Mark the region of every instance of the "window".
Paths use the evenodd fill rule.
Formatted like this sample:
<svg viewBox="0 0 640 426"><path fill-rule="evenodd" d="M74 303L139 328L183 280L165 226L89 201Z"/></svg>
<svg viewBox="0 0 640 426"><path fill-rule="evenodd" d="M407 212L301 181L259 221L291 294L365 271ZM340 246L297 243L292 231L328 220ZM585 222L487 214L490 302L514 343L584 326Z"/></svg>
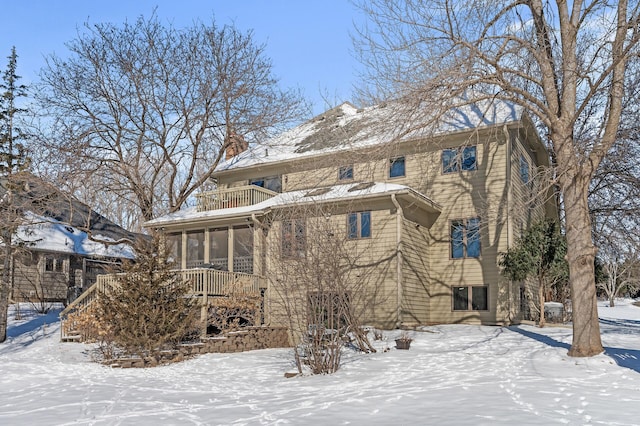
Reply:
<svg viewBox="0 0 640 426"><path fill-rule="evenodd" d="M348 166L343 166L339 168L338 177L339 180L352 180L354 177L353 169L353 165L346 165Z"/></svg>
<svg viewBox="0 0 640 426"><path fill-rule="evenodd" d="M52 257L45 257L45 271L50 272L63 272L63 260L61 259L56 259Z"/></svg>
<svg viewBox="0 0 640 426"><path fill-rule="evenodd" d="M405 176L405 156L393 158L389 160L389 178L400 177Z"/></svg>
<svg viewBox="0 0 640 426"><path fill-rule="evenodd" d="M476 151L476 146L468 146L466 147L462 147L450 149L444 149L442 152L442 169L444 174L456 172L460 170L465 171L477 170Z"/></svg>
<svg viewBox="0 0 640 426"><path fill-rule="evenodd" d="M275 176L271 176L253 179L250 180L250 184L265 188L273 191L278 193L282 191L282 179L280 175Z"/></svg>
<svg viewBox="0 0 640 426"><path fill-rule="evenodd" d="M469 219L452 220L451 224L451 257L455 259L462 258L476 258L480 257L480 234L479 230L480 220L479 218L473 218Z"/></svg>
<svg viewBox="0 0 640 426"><path fill-rule="evenodd" d="M488 286L462 286L453 288L453 311L485 311L489 310L488 301Z"/></svg>
<svg viewBox="0 0 640 426"><path fill-rule="evenodd" d="M520 162L519 166L520 170L520 175L521 179L524 184L529 184L530 180L529 168L529 164L523 154L520 157Z"/></svg>
<svg viewBox="0 0 640 426"><path fill-rule="evenodd" d="M371 211L366 211L364 212L350 213L348 216L348 238L350 239L367 238L371 237Z"/></svg>
<svg viewBox="0 0 640 426"><path fill-rule="evenodd" d="M306 227L304 219L295 219L293 220L284 220L282 223L282 256L286 258L304 257L306 253Z"/></svg>
<svg viewBox="0 0 640 426"><path fill-rule="evenodd" d="M347 326L350 309L350 302L348 293L331 291L324 291L320 292L310 292L308 296L309 317L310 323L310 334L322 330L323 333L326 329L338 329Z"/></svg>
<svg viewBox="0 0 640 426"><path fill-rule="evenodd" d="M47 257L45 259L45 271L52 272L54 271L54 265L55 261L53 258Z"/></svg>

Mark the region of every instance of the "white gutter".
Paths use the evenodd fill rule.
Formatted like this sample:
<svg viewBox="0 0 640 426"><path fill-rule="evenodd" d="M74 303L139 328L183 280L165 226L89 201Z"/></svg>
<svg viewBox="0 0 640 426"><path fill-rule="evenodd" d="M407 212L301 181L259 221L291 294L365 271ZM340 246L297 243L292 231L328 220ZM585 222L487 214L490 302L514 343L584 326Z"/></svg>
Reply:
<svg viewBox="0 0 640 426"><path fill-rule="evenodd" d="M396 198L396 194L391 194L391 199L396 209L396 226L397 248L397 314L397 328L402 324L402 313L403 291L402 283L403 279L403 275L402 238L402 219L404 215L401 207Z"/></svg>

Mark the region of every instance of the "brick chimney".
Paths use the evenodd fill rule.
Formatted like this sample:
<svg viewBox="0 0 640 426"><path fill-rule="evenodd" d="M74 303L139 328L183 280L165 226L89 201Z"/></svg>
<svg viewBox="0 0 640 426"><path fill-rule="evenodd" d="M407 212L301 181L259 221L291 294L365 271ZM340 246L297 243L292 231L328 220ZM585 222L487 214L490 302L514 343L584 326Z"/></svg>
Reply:
<svg viewBox="0 0 640 426"><path fill-rule="evenodd" d="M226 145L225 157L225 161L226 161L240 154L248 149L248 144L242 136L235 133L234 131L229 134L229 141Z"/></svg>

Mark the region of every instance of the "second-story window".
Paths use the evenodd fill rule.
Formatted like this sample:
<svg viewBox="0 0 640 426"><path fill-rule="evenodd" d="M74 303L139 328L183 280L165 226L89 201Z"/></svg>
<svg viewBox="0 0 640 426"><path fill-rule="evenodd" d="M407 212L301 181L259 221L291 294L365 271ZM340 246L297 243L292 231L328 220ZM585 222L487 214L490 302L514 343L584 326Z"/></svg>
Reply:
<svg viewBox="0 0 640 426"><path fill-rule="evenodd" d="M353 165L346 165L348 166L343 166L339 168L338 174L338 178L340 181L345 180L352 180L354 177Z"/></svg>
<svg viewBox="0 0 640 426"><path fill-rule="evenodd" d="M523 154L520 157L520 162L519 166L520 170L520 176L522 181L525 185L530 183L530 179L529 168L529 164Z"/></svg>
<svg viewBox="0 0 640 426"><path fill-rule="evenodd" d="M371 237L371 211L363 211L365 212L350 213L348 216L348 238L350 239L367 238Z"/></svg>
<svg viewBox="0 0 640 426"><path fill-rule="evenodd" d="M400 177L405 176L406 171L405 168L405 157L404 156L400 157L396 157L389 160L389 178Z"/></svg>
<svg viewBox="0 0 640 426"><path fill-rule="evenodd" d="M300 258L306 256L306 225L304 219L294 219L290 220L284 220L282 223L282 228L281 253L283 258Z"/></svg>
<svg viewBox="0 0 640 426"><path fill-rule="evenodd" d="M476 146L467 146L465 147L461 147L449 149L444 149L442 152L442 170L444 174L456 172L460 170L465 171L477 170L476 151Z"/></svg>
<svg viewBox="0 0 640 426"><path fill-rule="evenodd" d="M252 179L250 180L250 184L265 188L275 192L282 192L282 178L280 174L276 176L271 176Z"/></svg>
<svg viewBox="0 0 640 426"><path fill-rule="evenodd" d="M459 219L451 221L451 257L455 259L464 258L476 258L480 257L480 218L471 218L469 219Z"/></svg>

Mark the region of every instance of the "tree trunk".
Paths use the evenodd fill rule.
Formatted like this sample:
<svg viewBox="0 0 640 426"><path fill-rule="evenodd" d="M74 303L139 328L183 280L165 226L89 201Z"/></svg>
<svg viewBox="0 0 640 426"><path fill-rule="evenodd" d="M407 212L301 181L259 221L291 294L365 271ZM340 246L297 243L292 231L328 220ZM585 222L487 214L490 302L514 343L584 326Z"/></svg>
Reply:
<svg viewBox="0 0 640 426"><path fill-rule="evenodd" d="M542 279L540 279L539 282L539 302L540 308L539 327L542 328L545 326L545 313L544 309L545 299L545 288L544 283Z"/></svg>
<svg viewBox="0 0 640 426"><path fill-rule="evenodd" d="M563 189L563 197L566 218L567 258L569 266L569 276L572 298L573 338L569 356L582 357L593 356L603 352L600 333L597 305L594 262L596 250L592 241L591 230L591 222L587 200L589 177L583 176L584 170L580 169L574 173L567 172L560 178Z"/></svg>
<svg viewBox="0 0 640 426"><path fill-rule="evenodd" d="M9 299L11 288L11 275L10 273L11 257L12 252L10 234L7 238L7 233L3 233L3 241L5 242L5 246L2 251L4 256L3 265L3 271L0 280L0 343L4 342L7 337L7 329L8 313Z"/></svg>
<svg viewBox="0 0 640 426"><path fill-rule="evenodd" d="M611 294L609 298L609 307L615 307L615 294Z"/></svg>

